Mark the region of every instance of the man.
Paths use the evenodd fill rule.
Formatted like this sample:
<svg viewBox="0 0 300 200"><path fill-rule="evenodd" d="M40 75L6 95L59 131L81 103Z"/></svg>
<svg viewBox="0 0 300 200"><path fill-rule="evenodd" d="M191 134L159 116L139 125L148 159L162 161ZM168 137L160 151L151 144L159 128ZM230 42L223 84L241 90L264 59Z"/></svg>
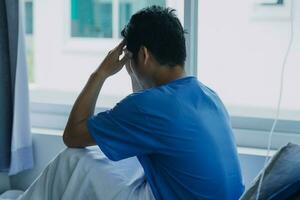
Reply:
<svg viewBox="0 0 300 200"><path fill-rule="evenodd" d="M129 23L121 33L124 39L118 46L111 51L92 75L73 106L63 137L65 144L69 147L84 147L97 144L106 156L114 161L136 156L144 169L146 178L156 199L184 199L188 200L199 199L233 200L238 199L244 190L238 158L229 118L226 110L216 93L198 81L195 77L185 76L184 65L186 53L184 30L173 10L156 6L152 6L138 12L132 16ZM96 101L102 86L106 79L121 70L124 64L132 80L134 93L128 96L110 110L93 115ZM125 51L125 56L119 60L119 56Z"/></svg>

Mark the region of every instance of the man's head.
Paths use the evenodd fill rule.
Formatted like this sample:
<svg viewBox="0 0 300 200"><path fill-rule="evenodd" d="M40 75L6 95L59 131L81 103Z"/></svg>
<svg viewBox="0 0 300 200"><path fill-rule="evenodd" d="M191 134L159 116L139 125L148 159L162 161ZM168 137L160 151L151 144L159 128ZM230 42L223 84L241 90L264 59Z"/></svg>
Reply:
<svg viewBox="0 0 300 200"><path fill-rule="evenodd" d="M121 34L124 38L126 42L127 48L132 54L132 59L134 68L143 79L148 78L162 68L167 68L170 70L180 67L183 69L186 56L185 35L184 37L185 32L179 20L175 14L173 9L156 6L152 6L141 10L132 16L126 27L122 30Z"/></svg>

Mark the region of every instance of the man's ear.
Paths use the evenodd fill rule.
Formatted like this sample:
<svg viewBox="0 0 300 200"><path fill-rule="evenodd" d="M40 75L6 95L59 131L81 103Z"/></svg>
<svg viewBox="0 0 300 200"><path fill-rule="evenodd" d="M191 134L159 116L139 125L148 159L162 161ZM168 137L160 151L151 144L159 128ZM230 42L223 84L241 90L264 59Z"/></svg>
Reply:
<svg viewBox="0 0 300 200"><path fill-rule="evenodd" d="M139 55L141 59L142 58L141 60L143 60L143 64L145 65L149 62L150 54L149 50L144 46L141 46L141 47L139 51Z"/></svg>
<svg viewBox="0 0 300 200"><path fill-rule="evenodd" d="M150 55L150 53L146 47L142 46L142 49L144 53L144 62L145 66L149 61Z"/></svg>

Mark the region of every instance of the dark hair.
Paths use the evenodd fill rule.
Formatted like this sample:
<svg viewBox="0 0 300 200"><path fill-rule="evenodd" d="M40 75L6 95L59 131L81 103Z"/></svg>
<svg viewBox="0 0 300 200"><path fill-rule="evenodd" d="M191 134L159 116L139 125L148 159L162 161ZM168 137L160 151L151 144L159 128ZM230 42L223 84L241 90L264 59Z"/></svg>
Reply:
<svg viewBox="0 0 300 200"><path fill-rule="evenodd" d="M169 8L165 8L158 6L152 6L143 9L134 14L131 18L129 22L122 31L121 34L125 39L127 43L127 49L133 53L133 58L136 59L139 50L141 46L146 46L156 59L161 65L167 65L172 66L179 65L183 66L186 58L185 32L178 18L174 12L176 10Z"/></svg>

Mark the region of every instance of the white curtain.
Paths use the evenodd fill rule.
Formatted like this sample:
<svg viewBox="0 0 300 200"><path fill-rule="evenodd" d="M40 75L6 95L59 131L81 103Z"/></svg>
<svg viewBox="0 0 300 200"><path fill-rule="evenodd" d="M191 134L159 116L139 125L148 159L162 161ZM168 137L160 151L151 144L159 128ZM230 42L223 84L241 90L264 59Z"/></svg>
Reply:
<svg viewBox="0 0 300 200"><path fill-rule="evenodd" d="M32 140L30 131L29 108L28 82L27 75L27 69L25 51L24 35L22 19L22 13L23 9L18 0L1 0L0 3L0 171L4 171L9 173L9 175L13 175L25 170L33 167L33 163Z"/></svg>
<svg viewBox="0 0 300 200"><path fill-rule="evenodd" d="M25 37L23 23L23 4L20 3L19 12L19 26L18 43L17 56L15 85L14 98L14 105L13 122L12 131L11 154L11 162L10 166L9 175L13 175L24 170L28 169L33 167L33 161L32 140L30 127L29 104L29 97L27 65L26 61L25 46Z"/></svg>

